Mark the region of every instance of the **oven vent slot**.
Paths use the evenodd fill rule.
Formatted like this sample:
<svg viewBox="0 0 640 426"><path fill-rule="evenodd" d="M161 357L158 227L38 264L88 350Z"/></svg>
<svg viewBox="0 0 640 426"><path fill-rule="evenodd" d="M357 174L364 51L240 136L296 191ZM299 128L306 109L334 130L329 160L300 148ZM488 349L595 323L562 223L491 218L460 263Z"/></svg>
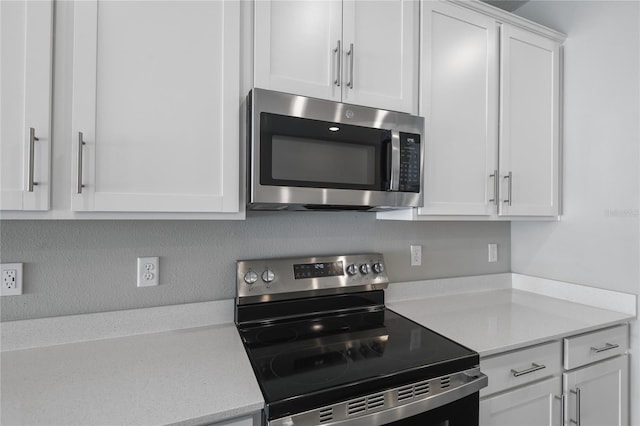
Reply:
<svg viewBox="0 0 640 426"><path fill-rule="evenodd" d="M366 411L366 399L364 398L358 398L360 399L353 400L348 403L347 410L347 414L350 416L358 414L363 412Z"/></svg>
<svg viewBox="0 0 640 426"><path fill-rule="evenodd" d="M359 415L369 411L376 410L385 407L385 393L380 393L371 395L361 398L350 401L347 406L347 415L350 416Z"/></svg>
<svg viewBox="0 0 640 426"><path fill-rule="evenodd" d="M319 411L319 422L321 423L325 423L333 420L333 407L326 407L328 408L324 408Z"/></svg>
<svg viewBox="0 0 640 426"><path fill-rule="evenodd" d="M443 389L445 389L451 386L451 380L450 376L445 376L440 379L440 387Z"/></svg>
<svg viewBox="0 0 640 426"><path fill-rule="evenodd" d="M379 408L384 407L385 401L385 397L383 393L379 394L378 394L367 397L367 409L369 410L373 410Z"/></svg>
<svg viewBox="0 0 640 426"><path fill-rule="evenodd" d="M398 389L397 401L399 402L417 397L428 394L430 391L430 385L429 381L425 381L410 385L404 386Z"/></svg>
<svg viewBox="0 0 640 426"><path fill-rule="evenodd" d="M430 386L429 382L425 382L417 384L416 384L414 388L414 396L419 396L423 395L428 394L430 390Z"/></svg>

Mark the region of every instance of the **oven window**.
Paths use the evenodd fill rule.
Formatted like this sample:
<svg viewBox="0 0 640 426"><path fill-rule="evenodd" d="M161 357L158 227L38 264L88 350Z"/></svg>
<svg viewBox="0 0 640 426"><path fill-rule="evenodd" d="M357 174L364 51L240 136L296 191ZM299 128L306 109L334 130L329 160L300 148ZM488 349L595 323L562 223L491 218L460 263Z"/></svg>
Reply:
<svg viewBox="0 0 640 426"><path fill-rule="evenodd" d="M390 176L390 155L391 131L342 123L328 122L262 112L260 116L260 144L259 148L260 174L260 183L265 185L318 188L352 189L363 190L382 191L388 188Z"/></svg>
<svg viewBox="0 0 640 426"><path fill-rule="evenodd" d="M375 146L354 144L313 139L307 139L288 136L274 135L272 141L272 177L277 180L324 182L322 183L338 182L348 184L375 185Z"/></svg>

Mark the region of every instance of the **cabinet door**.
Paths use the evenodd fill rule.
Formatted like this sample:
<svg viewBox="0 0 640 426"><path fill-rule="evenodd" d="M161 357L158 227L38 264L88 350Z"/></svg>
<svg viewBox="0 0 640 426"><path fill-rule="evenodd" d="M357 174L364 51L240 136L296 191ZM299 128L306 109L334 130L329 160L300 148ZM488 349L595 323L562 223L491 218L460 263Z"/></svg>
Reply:
<svg viewBox="0 0 640 426"><path fill-rule="evenodd" d="M343 7L343 49L342 102L417 114L419 22L419 2L411 0L344 0Z"/></svg>
<svg viewBox="0 0 640 426"><path fill-rule="evenodd" d="M239 22L239 3L234 1L129 1L88 0L74 3L73 103L72 110L72 174L74 182L72 190L72 210L79 211L168 212L236 212L239 206Z"/></svg>
<svg viewBox="0 0 640 426"><path fill-rule="evenodd" d="M554 377L544 381L533 384L480 400L480 426L561 426L561 377Z"/></svg>
<svg viewBox="0 0 640 426"><path fill-rule="evenodd" d="M342 2L338 0L262 0L255 2L254 18L255 22L254 43L254 78L256 87L324 99L341 101L340 61L342 46Z"/></svg>
<svg viewBox="0 0 640 426"><path fill-rule="evenodd" d="M50 168L51 137L52 29L52 0L25 1L0 1L0 112L0 210L48 210L51 189Z"/></svg>
<svg viewBox="0 0 640 426"><path fill-rule="evenodd" d="M629 424L629 413L628 356L624 355L564 374L564 392L568 397L568 406L566 412L565 425L573 424L579 419L580 426L623 426Z"/></svg>
<svg viewBox="0 0 640 426"><path fill-rule="evenodd" d="M420 113L426 117L426 151L424 174L424 207L419 209L418 214L463 215L490 215L496 212L496 182L498 131L497 126L498 104L498 28L494 19L448 4L425 1L423 12L422 55L422 81Z"/></svg>
<svg viewBox="0 0 640 426"><path fill-rule="evenodd" d="M552 40L503 24L501 40L501 74L502 78L501 97L501 125L499 162L501 171L501 204L500 214L515 216L553 216L558 214L559 168L559 45Z"/></svg>

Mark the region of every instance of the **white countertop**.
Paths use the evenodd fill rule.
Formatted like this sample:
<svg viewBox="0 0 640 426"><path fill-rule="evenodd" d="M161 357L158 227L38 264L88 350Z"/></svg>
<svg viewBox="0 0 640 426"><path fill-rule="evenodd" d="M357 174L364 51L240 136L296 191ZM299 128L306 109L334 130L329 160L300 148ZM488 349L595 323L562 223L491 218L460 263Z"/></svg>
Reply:
<svg viewBox="0 0 640 426"><path fill-rule="evenodd" d="M234 323L218 325L11 351L2 352L2 402L0 423L4 425L153 425L167 424L196 425L232 418L261 410L264 404L262 396Z"/></svg>
<svg viewBox="0 0 640 426"><path fill-rule="evenodd" d="M617 312L515 289L493 289L487 290L407 300L387 302L387 306L397 312L478 352L483 357L506 351L515 349L632 320L634 316L624 313Z"/></svg>
<svg viewBox="0 0 640 426"><path fill-rule="evenodd" d="M233 321L233 300L227 300L143 309L1 323L1 425L149 425L172 424L190 425L205 424L250 414L263 409L264 401L249 361ZM492 275L392 284L386 292L387 304L390 308L477 351L485 356L631 320L636 316L636 296L511 274Z"/></svg>

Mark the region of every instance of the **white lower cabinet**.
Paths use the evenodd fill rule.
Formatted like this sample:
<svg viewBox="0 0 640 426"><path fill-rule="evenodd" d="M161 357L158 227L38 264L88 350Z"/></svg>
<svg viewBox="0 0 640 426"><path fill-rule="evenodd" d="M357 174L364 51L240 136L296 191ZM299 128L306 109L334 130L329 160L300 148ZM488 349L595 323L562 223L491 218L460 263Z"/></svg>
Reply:
<svg viewBox="0 0 640 426"><path fill-rule="evenodd" d="M485 398L480 403L480 424L490 426L506 425L513 426L561 426L561 377L553 377L539 382Z"/></svg>
<svg viewBox="0 0 640 426"><path fill-rule="evenodd" d="M629 424L629 362L627 353L628 345L628 325L622 325L565 339L565 367L573 368L563 373L564 393L567 404L565 411L565 425L570 426L576 424L583 426L624 426Z"/></svg>
<svg viewBox="0 0 640 426"><path fill-rule="evenodd" d="M554 341L481 359L481 369L489 378L489 386L481 391L480 410L480 426L540 426L544 425L581 426L624 426L629 424L629 395L628 324L616 326L565 338L562 342Z"/></svg>

